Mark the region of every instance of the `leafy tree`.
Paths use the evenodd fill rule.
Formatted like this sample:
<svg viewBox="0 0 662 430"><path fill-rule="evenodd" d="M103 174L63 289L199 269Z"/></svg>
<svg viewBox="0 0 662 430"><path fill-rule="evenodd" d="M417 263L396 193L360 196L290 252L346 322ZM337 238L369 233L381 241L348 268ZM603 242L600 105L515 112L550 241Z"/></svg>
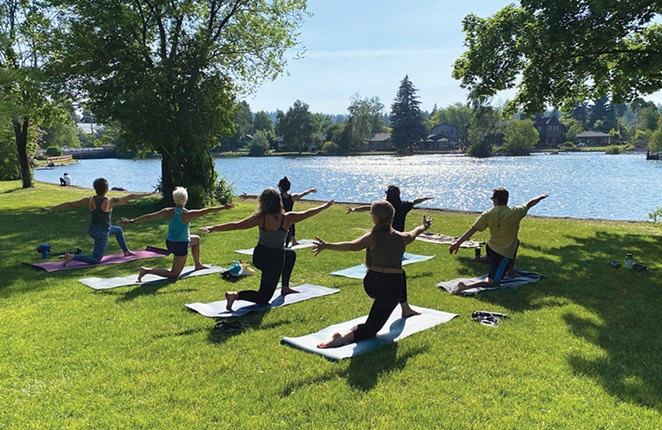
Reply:
<svg viewBox="0 0 662 430"><path fill-rule="evenodd" d="M202 187L201 199L211 198L216 176L210 151L217 143L220 136L230 131L234 117L233 107L237 91L248 92L265 79L273 79L283 71L286 51L296 45L297 30L305 13L305 0L233 0L225 2L210 0L193 2L189 0L156 1L138 0L60 0L67 12L61 27L65 37L58 71L64 74L68 88L74 88L86 96L88 106L100 122L117 121L122 125L123 145L137 152L156 151L162 156L162 186L165 198L169 201L175 185Z"/></svg>
<svg viewBox="0 0 662 430"><path fill-rule="evenodd" d="M574 119L572 119L563 123L566 129L565 137L569 141L576 142L576 136L584 131L583 127L581 126L580 122Z"/></svg>
<svg viewBox="0 0 662 430"><path fill-rule="evenodd" d="M534 126L533 121L527 120L511 120L506 125L504 129L504 140L503 151L513 156L529 155L534 148L539 139L539 134Z"/></svg>
<svg viewBox="0 0 662 430"><path fill-rule="evenodd" d="M350 138L349 149L352 150L363 144L365 141L376 133L381 132L386 128L381 116L384 106L380 101L378 97L366 98L360 98L359 94L354 94L350 100L351 102L348 108L349 116L344 126L349 127L348 131Z"/></svg>
<svg viewBox="0 0 662 430"><path fill-rule="evenodd" d="M252 134L253 124L253 115L247 102L241 101L235 106L234 127L234 132L232 135L221 138L221 149L227 151L235 150L243 147L247 142L246 136Z"/></svg>
<svg viewBox="0 0 662 430"><path fill-rule="evenodd" d="M603 1L583 0L560 2L556 0L521 0L502 9L489 19L470 14L463 19L463 29L466 34L465 45L469 48L454 64L453 77L461 81L461 86L469 90L469 98L475 104L482 104L500 91L517 87L516 96L505 105L508 112L523 111L528 114L544 111L545 105L563 106L567 112L576 103L610 94L615 102L629 101L637 94L649 94L662 89L662 79L659 66L662 60L662 27L656 19L662 11L662 3L658 0Z"/></svg>
<svg viewBox="0 0 662 430"><path fill-rule="evenodd" d="M488 106L483 106L476 109L472 116L468 136L470 144L467 150L468 155L474 157L482 158L491 156L494 144L501 132L499 128L499 122L501 114L498 109Z"/></svg>
<svg viewBox="0 0 662 430"><path fill-rule="evenodd" d="M391 112L389 117L392 129L392 139L394 146L400 150L407 148L412 151L415 144L427 136L427 131L423 115L420 109L420 102L416 94L417 90L407 76L402 80L394 101L391 107Z"/></svg>
<svg viewBox="0 0 662 430"><path fill-rule="evenodd" d="M304 151L311 140L311 136L314 130L312 119L312 115L309 111L309 105L299 100L297 100L288 110L285 114L280 113L276 126L276 131L277 135L282 137L285 149L299 152Z"/></svg>
<svg viewBox="0 0 662 430"><path fill-rule="evenodd" d="M265 111L261 111L256 113L253 119L253 132L255 133L261 131L269 133L273 132L273 123L269 115Z"/></svg>
<svg viewBox="0 0 662 430"><path fill-rule="evenodd" d="M3 106L3 117L10 121L14 137L19 168L23 188L32 187L33 181L29 160L29 155L36 146L34 139L36 135L35 127L41 124L48 124L48 117L55 108L56 95L48 91L44 72L51 55L50 44L54 23L48 18L49 10L43 7L40 2L27 0L2 0L0 4L0 102Z"/></svg>
<svg viewBox="0 0 662 430"><path fill-rule="evenodd" d="M259 131L255 133L249 147L249 156L262 156L266 154L270 147L270 143L264 131Z"/></svg>
<svg viewBox="0 0 662 430"><path fill-rule="evenodd" d="M0 120L0 180L4 181L9 180L15 180L20 178L20 174L17 161L16 145L15 145L11 122L4 120Z"/></svg>
<svg viewBox="0 0 662 430"><path fill-rule="evenodd" d="M340 149L339 144L338 146L335 142L329 141L327 141L323 144L322 151L325 155L336 155L339 153Z"/></svg>
<svg viewBox="0 0 662 430"><path fill-rule="evenodd" d="M613 128L617 127L616 113L612 105L609 101L608 97L602 97L599 99L594 101L589 111L588 126L589 129L595 130L607 133Z"/></svg>
<svg viewBox="0 0 662 430"><path fill-rule="evenodd" d="M657 129L652 133L648 142L648 147L647 147L649 151L654 153L658 153L662 152L662 116L659 120Z"/></svg>
<svg viewBox="0 0 662 430"><path fill-rule="evenodd" d="M78 136L79 130L71 113L64 115L62 121L57 123L50 127L46 127L40 142L41 147L57 146L62 148L64 147L77 148L81 146Z"/></svg>

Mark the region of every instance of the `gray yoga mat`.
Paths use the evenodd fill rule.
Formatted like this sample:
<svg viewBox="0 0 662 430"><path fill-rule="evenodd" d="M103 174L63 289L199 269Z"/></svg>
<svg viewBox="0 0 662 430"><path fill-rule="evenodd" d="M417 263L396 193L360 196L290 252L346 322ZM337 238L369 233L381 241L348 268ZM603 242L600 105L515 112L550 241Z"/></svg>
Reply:
<svg viewBox="0 0 662 430"><path fill-rule="evenodd" d="M342 276L354 279L363 279L367 271L367 267L363 264L336 271L330 273L331 275ZM402 264L402 266L418 262L427 261L435 256L428 256L412 254L408 253L404 253Z"/></svg>
<svg viewBox="0 0 662 430"><path fill-rule="evenodd" d="M321 355L331 360L338 361L345 358L350 358L395 342L416 333L449 321L458 315L436 310L418 307L412 307L417 311L421 312L421 315L404 318L400 317L401 311L399 305L393 312L384 326L375 337L358 342L349 344L334 348L316 348L319 343L329 340L333 334L337 332L344 333L357 324L365 322L367 315L345 322L327 327L315 333L295 338L285 337L281 340L281 343L309 352Z"/></svg>
<svg viewBox="0 0 662 430"><path fill-rule="evenodd" d="M96 290L110 289L123 286L136 285L140 285L158 283L175 280L151 274L148 274L143 277L142 282L137 281L138 274L134 274L123 277L103 278L93 277L80 279L79 282ZM180 275L177 279L182 279L190 277L206 275L223 272L225 269L221 267L212 265L208 265L208 269L194 270L194 266L189 266L185 267Z"/></svg>
<svg viewBox="0 0 662 430"><path fill-rule="evenodd" d="M478 287L466 290L458 294L467 295L471 295L482 291L502 289L522 286L534 282L536 282L544 277L544 275L534 272L530 272L517 270L518 276L503 279L498 287L489 288L487 287ZM473 278L460 278L438 283L436 286L444 289L450 293L457 286L460 281L467 283L479 281L483 281L487 279L487 275Z"/></svg>
<svg viewBox="0 0 662 430"><path fill-rule="evenodd" d="M311 247L313 246L313 240L309 239L304 239L297 241L300 242L296 245L289 248L295 250ZM235 250L236 254L237 253L248 255L252 255L253 253L254 248L249 248L251 249L247 249Z"/></svg>
<svg viewBox="0 0 662 430"><path fill-rule="evenodd" d="M258 305L254 303L241 300L234 301L232 313L226 309L226 300L219 301L208 303L193 303L185 304L186 307L197 312L206 317L221 318L238 317L254 311L264 311L268 309L280 307L314 298L328 295L338 293L339 289L330 288L309 284L304 284L291 287L300 292L281 296L280 289L276 290L269 303L265 305Z"/></svg>
<svg viewBox="0 0 662 430"><path fill-rule="evenodd" d="M432 243L443 244L452 244L458 237L449 236L441 233L436 233L424 232L417 237L416 240ZM460 248L479 248L486 243L484 242L479 242L471 240L467 240L460 245Z"/></svg>

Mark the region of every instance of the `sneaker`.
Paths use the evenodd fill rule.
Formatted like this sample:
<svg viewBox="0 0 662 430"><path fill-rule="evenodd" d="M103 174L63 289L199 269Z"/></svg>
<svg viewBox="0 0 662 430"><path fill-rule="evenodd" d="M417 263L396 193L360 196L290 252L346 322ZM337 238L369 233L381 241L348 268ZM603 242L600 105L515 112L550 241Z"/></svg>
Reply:
<svg viewBox="0 0 662 430"><path fill-rule="evenodd" d="M647 266L644 265L639 263L634 263L632 269L635 271L647 271L649 270Z"/></svg>
<svg viewBox="0 0 662 430"><path fill-rule="evenodd" d="M620 268L621 266L620 262L613 260L609 262L608 265L613 268Z"/></svg>

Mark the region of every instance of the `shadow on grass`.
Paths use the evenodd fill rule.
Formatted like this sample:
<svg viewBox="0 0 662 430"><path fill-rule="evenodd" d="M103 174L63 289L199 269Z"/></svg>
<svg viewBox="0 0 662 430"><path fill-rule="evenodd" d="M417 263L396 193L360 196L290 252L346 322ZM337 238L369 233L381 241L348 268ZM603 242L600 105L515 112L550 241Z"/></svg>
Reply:
<svg viewBox="0 0 662 430"><path fill-rule="evenodd" d="M598 357L575 352L566 357L576 375L592 379L601 385L605 391L625 402L656 409L662 412L662 363L659 359L662 354L662 342L658 341L659 321L657 316L662 305L662 277L659 269L642 272L608 266L609 260L621 261L627 252L633 253L637 261L650 267L662 253L662 242L659 237L603 231L596 231L591 237L565 235L570 244L556 249L546 249L551 258L522 258L518 267L546 274L548 278L520 288L480 293L474 297L486 303L497 305L515 312L535 310L556 303L560 305L574 303L595 316L591 319L569 312L561 315L573 335L599 348L602 354Z"/></svg>

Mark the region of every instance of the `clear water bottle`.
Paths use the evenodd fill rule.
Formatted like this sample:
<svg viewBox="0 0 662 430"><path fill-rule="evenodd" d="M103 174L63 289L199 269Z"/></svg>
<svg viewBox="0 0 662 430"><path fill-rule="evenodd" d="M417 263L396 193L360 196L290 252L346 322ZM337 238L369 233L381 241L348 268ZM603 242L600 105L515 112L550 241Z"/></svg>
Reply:
<svg viewBox="0 0 662 430"><path fill-rule="evenodd" d="M630 269L634 268L633 267L633 254L631 253L627 253L625 257L625 268Z"/></svg>

